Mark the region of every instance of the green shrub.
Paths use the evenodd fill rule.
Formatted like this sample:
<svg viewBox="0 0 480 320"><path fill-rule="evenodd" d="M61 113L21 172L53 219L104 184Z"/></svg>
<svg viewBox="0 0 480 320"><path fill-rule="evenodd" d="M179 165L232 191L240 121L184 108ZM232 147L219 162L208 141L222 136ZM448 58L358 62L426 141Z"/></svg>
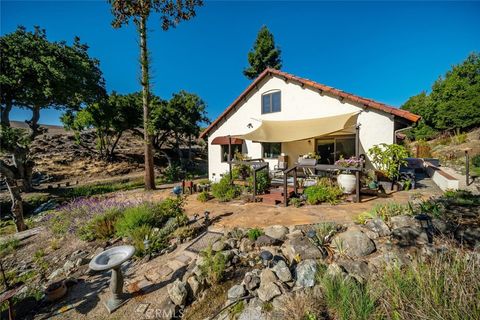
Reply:
<svg viewBox="0 0 480 320"><path fill-rule="evenodd" d="M183 226L176 229L173 234L173 237L177 238L182 242L186 241L187 240L192 239L196 236L200 229L190 225L187 226Z"/></svg>
<svg viewBox="0 0 480 320"><path fill-rule="evenodd" d="M4 241L5 242L0 243L0 258L8 255L11 253L12 253L19 247L20 243L21 242L17 239L13 238L12 239Z"/></svg>
<svg viewBox="0 0 480 320"><path fill-rule="evenodd" d="M292 205L296 207L297 208L301 207L303 204L303 200L299 198L290 198L289 201L289 205Z"/></svg>
<svg viewBox="0 0 480 320"><path fill-rule="evenodd" d="M464 206L479 205L480 203L480 198L478 195L474 195L471 191L467 190L446 190L442 198L448 200L449 202L457 205Z"/></svg>
<svg viewBox="0 0 480 320"><path fill-rule="evenodd" d="M473 157L472 158L471 162L474 167L476 167L480 168L480 154L478 154Z"/></svg>
<svg viewBox="0 0 480 320"><path fill-rule="evenodd" d="M257 172L256 177L256 188L257 194L262 194L269 189L271 183L271 179L267 170L262 170ZM252 192L253 190L253 173L249 178L249 188Z"/></svg>
<svg viewBox="0 0 480 320"><path fill-rule="evenodd" d="M129 238L131 241L136 250L135 255L140 256L138 257L144 256L147 252L144 241L152 238L152 227L147 225L143 225L130 230L129 231Z"/></svg>
<svg viewBox="0 0 480 320"><path fill-rule="evenodd" d="M181 167L176 164L172 164L166 168L165 169L163 173L164 179L167 182L174 182L178 181L182 179L182 171Z"/></svg>
<svg viewBox="0 0 480 320"><path fill-rule="evenodd" d="M401 215L410 215L414 214L414 213L409 205L404 205L394 202L389 202L382 204L377 204L370 210L362 213L356 217L356 222L362 224L366 223L370 219L380 218L386 222L390 221L390 217Z"/></svg>
<svg viewBox="0 0 480 320"><path fill-rule="evenodd" d="M135 229L143 226L147 226L156 227L161 226L162 221L161 217L155 215L152 205L146 203L135 207L127 208L122 216L116 221L115 226L116 234L119 236L129 236L131 231Z"/></svg>
<svg viewBox="0 0 480 320"><path fill-rule="evenodd" d="M199 266L202 274L210 285L214 285L220 282L224 278L226 266L227 259L226 255L225 255L220 252L214 252L210 244L207 249L206 249L200 253L203 259L202 263Z"/></svg>
<svg viewBox="0 0 480 320"><path fill-rule="evenodd" d="M446 319L480 319L480 306L478 302L480 291L480 277L478 277L478 270L480 266L480 261L463 252L461 248L435 255L429 260L418 258L402 268L394 267L386 270L378 283L378 292L382 292L379 304L380 318L409 319L431 319L435 320Z"/></svg>
<svg viewBox="0 0 480 320"><path fill-rule="evenodd" d="M237 187L231 183L230 179L228 175L224 175L218 183L214 183L212 186L212 192L213 196L219 200L219 201L226 202L231 200L235 198L239 195L239 191Z"/></svg>
<svg viewBox="0 0 480 320"><path fill-rule="evenodd" d="M333 235L337 233L337 232L340 228L340 226L335 223L331 222L321 222L323 223L318 223L315 227L316 235L320 242L320 245L325 245Z"/></svg>
<svg viewBox="0 0 480 320"><path fill-rule="evenodd" d="M467 133L461 133L457 132L452 139L455 145L463 144L463 143L467 142L468 137Z"/></svg>
<svg viewBox="0 0 480 320"><path fill-rule="evenodd" d="M408 151L405 147L397 144L387 144L383 143L374 146L368 150L368 154L370 157L372 164L388 177L389 179L393 180L399 177L399 173L400 166L407 164L405 159L409 156Z"/></svg>
<svg viewBox="0 0 480 320"><path fill-rule="evenodd" d="M326 274L325 269L327 268L320 268L316 275L316 281L320 284L329 313L333 312L335 315L335 319L349 320L352 319L365 320L372 319L376 310L375 306L376 300L370 293L369 288L365 285L361 284L350 278L344 278L341 276L333 276Z"/></svg>
<svg viewBox="0 0 480 320"><path fill-rule="evenodd" d="M155 206L154 211L154 215L166 218L175 218L180 217L184 214L185 198L181 197L172 197L164 200Z"/></svg>
<svg viewBox="0 0 480 320"><path fill-rule="evenodd" d="M237 319L243 311L245 307L244 302L243 300L242 300L238 302L230 308L229 313L231 317L231 319Z"/></svg>
<svg viewBox="0 0 480 320"><path fill-rule="evenodd" d="M81 240L87 241L91 241L99 239L104 240L112 238L115 234L116 230L115 225L117 221L123 214L123 210L118 208L108 209L105 213L96 216L92 219L85 225L80 228L78 234Z"/></svg>
<svg viewBox="0 0 480 320"><path fill-rule="evenodd" d="M232 175L233 179L240 179L244 180L251 176L253 174L250 166L245 164L237 164L239 165L235 165L232 169Z"/></svg>
<svg viewBox="0 0 480 320"><path fill-rule="evenodd" d="M197 200L201 202L207 202L211 197L209 192L207 191L203 191L197 195Z"/></svg>
<svg viewBox="0 0 480 320"><path fill-rule="evenodd" d="M340 199L343 195L343 192L341 188L337 186L330 186L323 184L307 187L304 192L306 199L307 203L313 205L325 202L327 202L331 204L335 204L339 203Z"/></svg>
<svg viewBox="0 0 480 320"><path fill-rule="evenodd" d="M264 234L263 230L262 230L258 228L251 228L253 229L249 229L246 234L249 239L253 241L256 241L258 237L259 237Z"/></svg>

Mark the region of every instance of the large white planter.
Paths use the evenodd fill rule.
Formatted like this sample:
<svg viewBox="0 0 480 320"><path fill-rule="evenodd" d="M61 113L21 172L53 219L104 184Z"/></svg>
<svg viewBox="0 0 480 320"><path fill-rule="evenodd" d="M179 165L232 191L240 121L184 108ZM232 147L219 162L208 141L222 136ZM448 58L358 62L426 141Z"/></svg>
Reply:
<svg viewBox="0 0 480 320"><path fill-rule="evenodd" d="M343 173L338 175L337 180L338 183L341 188L344 192L344 193L349 194L355 192L356 188L356 175L352 174Z"/></svg>

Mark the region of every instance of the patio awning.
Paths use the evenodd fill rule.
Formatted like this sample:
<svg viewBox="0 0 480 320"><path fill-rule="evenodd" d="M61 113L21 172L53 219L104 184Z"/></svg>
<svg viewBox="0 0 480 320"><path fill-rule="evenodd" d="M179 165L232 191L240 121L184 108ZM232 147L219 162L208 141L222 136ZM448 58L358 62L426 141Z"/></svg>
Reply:
<svg viewBox="0 0 480 320"><path fill-rule="evenodd" d="M350 113L333 116L312 119L300 120L277 121L269 120L263 120L260 126L256 129L248 133L241 135L235 135L235 137L247 140L262 142L288 142L308 139L344 131L350 131L354 130L359 112Z"/></svg>
<svg viewBox="0 0 480 320"><path fill-rule="evenodd" d="M229 137L227 136L218 136L220 137L216 137L212 140L211 144L216 145L228 145L229 143ZM231 137L231 144L234 145L242 145L244 140L239 138L233 137Z"/></svg>

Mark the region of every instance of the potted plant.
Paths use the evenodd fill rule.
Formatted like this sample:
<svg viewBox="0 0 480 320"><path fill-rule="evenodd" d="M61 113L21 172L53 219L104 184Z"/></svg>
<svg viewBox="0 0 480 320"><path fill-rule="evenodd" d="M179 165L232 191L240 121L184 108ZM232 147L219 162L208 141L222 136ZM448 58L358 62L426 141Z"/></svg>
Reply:
<svg viewBox="0 0 480 320"><path fill-rule="evenodd" d="M400 145L394 144L390 144L381 143L383 144L373 146L368 152L369 156L374 167L378 169L380 174L377 175L380 184L386 189L392 190L394 181L396 181L400 175L400 166L407 163L406 159L408 156L408 152L406 148Z"/></svg>
<svg viewBox="0 0 480 320"><path fill-rule="evenodd" d="M300 165L304 165L313 166L317 164L319 159L320 159L320 156L312 152L310 152L306 154L299 157L298 162Z"/></svg>
<svg viewBox="0 0 480 320"><path fill-rule="evenodd" d="M337 177L337 181L339 185L344 192L345 193L350 194L354 192L356 188L357 180L355 175L351 171L352 168L360 168L363 163L362 159L353 156L348 159L341 158L335 162L335 166L342 167L341 172Z"/></svg>
<svg viewBox="0 0 480 320"><path fill-rule="evenodd" d="M367 169L365 183L368 188L372 190L374 190L378 188L377 178L375 172L375 170L370 170L372 169L368 170Z"/></svg>

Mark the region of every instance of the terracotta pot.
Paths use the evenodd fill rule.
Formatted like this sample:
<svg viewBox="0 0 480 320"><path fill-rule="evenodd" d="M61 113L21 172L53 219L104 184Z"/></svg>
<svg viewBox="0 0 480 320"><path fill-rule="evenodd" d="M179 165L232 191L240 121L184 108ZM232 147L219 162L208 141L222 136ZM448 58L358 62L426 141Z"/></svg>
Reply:
<svg viewBox="0 0 480 320"><path fill-rule="evenodd" d="M67 288L63 280L61 281L50 284L45 291L46 299L49 301L56 301L63 297L67 292Z"/></svg>
<svg viewBox="0 0 480 320"><path fill-rule="evenodd" d="M343 173L338 175L337 180L338 183L341 188L346 194L350 194L356 191L356 176L353 174L348 173Z"/></svg>

